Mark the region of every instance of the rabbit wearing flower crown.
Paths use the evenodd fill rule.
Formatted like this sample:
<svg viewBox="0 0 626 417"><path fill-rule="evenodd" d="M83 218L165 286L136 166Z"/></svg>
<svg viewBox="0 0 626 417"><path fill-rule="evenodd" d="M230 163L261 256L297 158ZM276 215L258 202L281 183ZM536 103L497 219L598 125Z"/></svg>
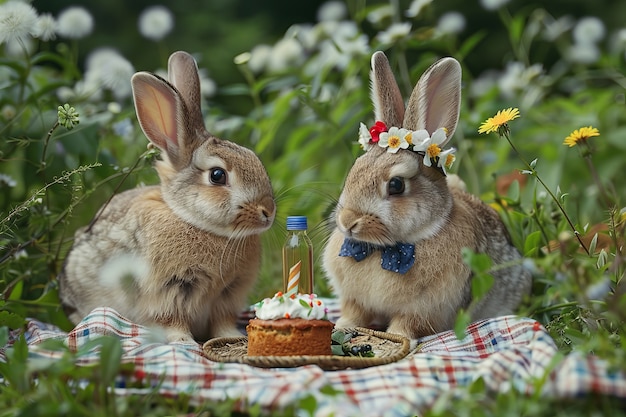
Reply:
<svg viewBox="0 0 626 417"><path fill-rule="evenodd" d="M272 225L276 210L270 178L260 160L251 150L214 136L205 129L200 106L200 84L196 62L188 53L180 51L171 54L168 65L168 80L147 72L138 72L131 80L137 116L142 130L153 145L160 149L162 158L156 163L161 185L131 189L115 196L97 215L91 226L78 230L59 279L61 301L70 319L76 324L95 307L108 306L139 324L164 328L168 341L203 341L215 336L239 336L236 319L258 274L261 258L260 234Z"/></svg>
<svg viewBox="0 0 626 417"><path fill-rule="evenodd" d="M454 58L441 59L429 68L419 80L410 97L406 109L386 56L380 51L372 56L372 98L377 122L369 129L362 124L359 133L359 140L366 153L358 158L348 174L333 216L337 224L323 252L323 267L341 301L341 315L336 327L366 326L381 321L388 324L387 331L411 338L417 338L453 328L459 310L468 308L473 320L513 313L531 287L531 276L521 264L521 259L496 211L465 191L460 184L447 181L446 170L454 160L454 149L442 149L455 131L459 119L461 86L461 66ZM493 263L493 285L484 297L472 303L472 272L462 259L462 248L489 255Z"/></svg>

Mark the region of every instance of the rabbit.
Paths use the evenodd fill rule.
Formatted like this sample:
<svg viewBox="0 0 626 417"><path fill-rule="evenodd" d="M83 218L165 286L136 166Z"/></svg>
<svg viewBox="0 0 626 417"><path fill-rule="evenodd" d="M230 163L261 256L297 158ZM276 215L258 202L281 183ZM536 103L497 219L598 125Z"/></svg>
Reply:
<svg viewBox="0 0 626 417"><path fill-rule="evenodd" d="M463 182L453 175L448 183L445 171L437 164L426 164L424 155L407 148L392 154L380 146L373 146L358 158L349 171L331 219L335 224L322 253L322 266L331 286L340 300L341 313L336 328L366 327L381 323L387 332L414 339L452 329L460 309L469 309L470 317L475 320L513 313L531 289L531 274L522 266L521 258L496 211L465 191ZM461 87L461 65L453 58L444 58L433 64L420 78L411 95L406 109L385 53L378 51L371 58L371 93L377 121L412 131L424 130L433 135L440 127L447 137L440 145L444 145L454 133L459 119ZM472 272L462 259L462 251L464 247L490 256L496 268L492 271L495 281L486 296L471 305ZM405 266L398 272L392 267L396 263Z"/></svg>
<svg viewBox="0 0 626 417"><path fill-rule="evenodd" d="M76 323L96 307L108 305L135 323L164 329L168 342L205 341L213 337L242 336L235 323L259 272L261 257L260 234L272 226L276 211L273 190L265 167L254 152L235 143L217 138L206 130L201 110L200 84L196 62L187 52L177 51L168 60L168 81L152 73L138 72L130 79L138 121L149 142L161 151L161 157L155 165L161 184L130 189L117 195L99 211L91 225L78 230L59 277L60 300L70 320Z"/></svg>

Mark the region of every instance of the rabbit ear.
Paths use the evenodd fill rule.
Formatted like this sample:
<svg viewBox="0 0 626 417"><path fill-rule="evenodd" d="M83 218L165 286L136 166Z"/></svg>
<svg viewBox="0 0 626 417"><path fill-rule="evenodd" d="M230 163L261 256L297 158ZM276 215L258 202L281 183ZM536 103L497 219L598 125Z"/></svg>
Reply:
<svg viewBox="0 0 626 417"><path fill-rule="evenodd" d="M201 92L197 64L194 58L186 52L182 51L177 51L170 55L168 62L168 78L170 83L172 83L179 92L183 99L187 108L188 114L187 118L192 125L204 127L204 123L201 108Z"/></svg>
<svg viewBox="0 0 626 417"><path fill-rule="evenodd" d="M431 134L440 127L447 128L447 138L452 137L457 125L460 111L461 89L461 67L457 60L448 57L441 59L435 63L422 75L412 93L407 106L404 128L414 130L425 129Z"/></svg>
<svg viewBox="0 0 626 417"><path fill-rule="evenodd" d="M171 164L176 168L180 168L186 165L190 159L194 144L194 135L190 133L186 122L187 107L176 89L166 81L156 75L145 72L138 72L131 78L131 82L137 117L140 125L147 138L156 146L165 152Z"/></svg>
<svg viewBox="0 0 626 417"><path fill-rule="evenodd" d="M371 82L371 97L374 107L376 121L383 121L389 127L394 126L401 127L405 112L403 99L387 58L383 52L377 51L372 55L371 62L371 72L370 76Z"/></svg>

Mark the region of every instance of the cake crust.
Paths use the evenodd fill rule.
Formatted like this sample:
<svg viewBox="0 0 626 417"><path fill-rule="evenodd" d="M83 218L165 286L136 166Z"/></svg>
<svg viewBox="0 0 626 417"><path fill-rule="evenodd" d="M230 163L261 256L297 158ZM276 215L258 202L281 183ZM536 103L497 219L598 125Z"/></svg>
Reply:
<svg viewBox="0 0 626 417"><path fill-rule="evenodd" d="M334 324L327 320L311 320L298 318L286 319L272 320L251 319L246 329L248 334L248 356L290 356L313 355L331 355L331 335Z"/></svg>

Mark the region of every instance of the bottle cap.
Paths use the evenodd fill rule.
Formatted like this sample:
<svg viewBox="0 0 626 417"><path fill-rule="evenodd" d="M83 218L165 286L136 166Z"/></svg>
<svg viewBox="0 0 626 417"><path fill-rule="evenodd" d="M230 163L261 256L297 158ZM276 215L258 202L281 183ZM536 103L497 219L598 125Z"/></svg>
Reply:
<svg viewBox="0 0 626 417"><path fill-rule="evenodd" d="M287 218L287 222L286 224L287 230L307 230L307 217L305 216L288 216Z"/></svg>

